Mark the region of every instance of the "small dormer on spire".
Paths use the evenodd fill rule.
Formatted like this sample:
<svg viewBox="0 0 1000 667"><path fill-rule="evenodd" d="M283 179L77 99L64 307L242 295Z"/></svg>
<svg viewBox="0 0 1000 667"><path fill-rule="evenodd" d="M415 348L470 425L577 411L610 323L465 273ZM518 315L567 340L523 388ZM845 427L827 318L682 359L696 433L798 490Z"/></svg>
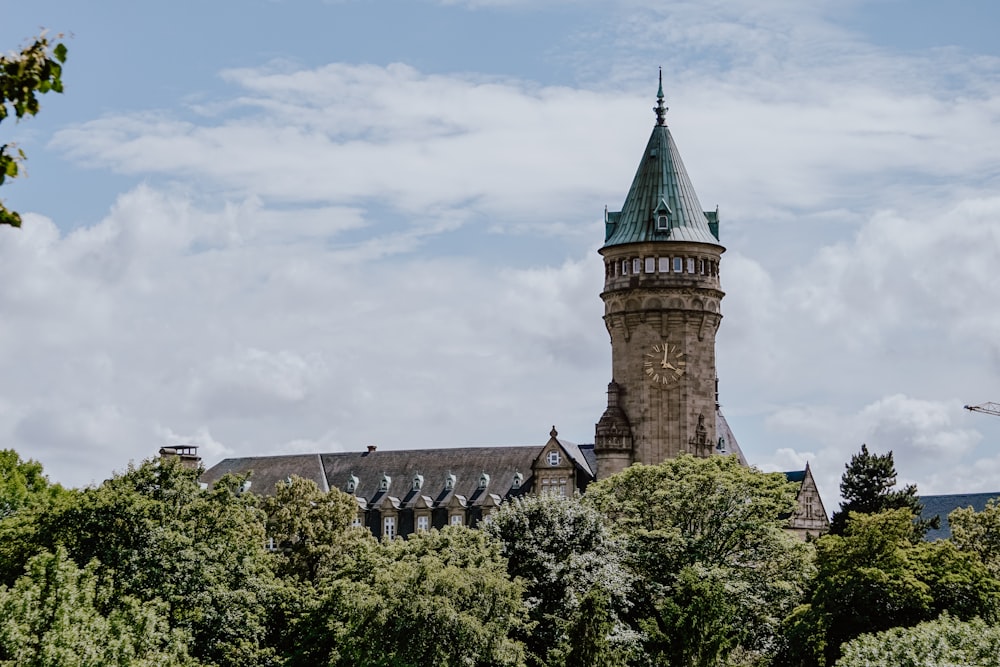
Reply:
<svg viewBox="0 0 1000 667"><path fill-rule="evenodd" d="M653 108L656 115L658 126L665 126L665 115L668 109L664 103L664 97L662 81L662 66L659 70L659 86L657 96L657 106Z"/></svg>

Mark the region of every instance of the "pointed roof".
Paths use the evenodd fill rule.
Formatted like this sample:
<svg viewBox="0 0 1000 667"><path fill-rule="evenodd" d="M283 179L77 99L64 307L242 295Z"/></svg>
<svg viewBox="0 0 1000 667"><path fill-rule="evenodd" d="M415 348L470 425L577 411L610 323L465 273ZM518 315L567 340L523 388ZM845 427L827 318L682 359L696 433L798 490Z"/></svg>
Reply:
<svg viewBox="0 0 1000 667"><path fill-rule="evenodd" d="M657 120L621 211L606 214L606 237L604 247L647 241L681 241L719 244L717 212L704 212L682 162L679 151L665 122L666 108L663 103L662 72L655 110ZM667 229L658 229L656 218L666 214L668 222Z"/></svg>

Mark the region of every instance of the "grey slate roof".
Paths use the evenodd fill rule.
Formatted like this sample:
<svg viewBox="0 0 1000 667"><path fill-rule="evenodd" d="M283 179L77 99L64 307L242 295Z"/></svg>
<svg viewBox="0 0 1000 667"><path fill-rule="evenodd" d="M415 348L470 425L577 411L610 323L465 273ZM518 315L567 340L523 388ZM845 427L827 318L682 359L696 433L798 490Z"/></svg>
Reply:
<svg viewBox="0 0 1000 667"><path fill-rule="evenodd" d="M228 473L243 474L253 470L251 481L253 491L263 494L271 493L277 484L294 475L306 479L314 481L320 489L329 490L326 477L323 471L323 463L319 454L304 454L300 455L284 455L225 459L203 473L200 481L210 485Z"/></svg>
<svg viewBox="0 0 1000 667"><path fill-rule="evenodd" d="M720 408L716 408L716 432L717 438L721 439L722 449L717 448L716 451L721 454L735 454L738 458L742 465L747 466L749 464L723 414Z"/></svg>
<svg viewBox="0 0 1000 667"><path fill-rule="evenodd" d="M702 208L682 161L677 147L667 126L657 124L654 128L621 211L607 214L605 247L648 241L675 241L698 242L718 245L716 212L706 214ZM656 231L655 211L669 209L669 231ZM714 233L710 226L710 215L716 228Z"/></svg>
<svg viewBox="0 0 1000 667"><path fill-rule="evenodd" d="M957 508L971 507L978 512L984 510L989 499L1000 498L1000 491L987 493L920 496L919 500L924 506L921 515L921 519L931 519L935 516L940 516L941 522L940 529L928 531L924 539L930 541L949 538L951 534L950 526L948 522L948 514Z"/></svg>
<svg viewBox="0 0 1000 667"><path fill-rule="evenodd" d="M438 501L446 495L445 480L450 474L456 478L451 493L469 498L483 494L479 486L483 472L490 476L486 492L504 497L530 491L533 485L532 465L543 449L540 445L523 446L475 447L402 450L385 450L333 453L234 458L225 459L203 473L200 481L211 484L227 473L251 474L252 491L262 494L272 493L276 484L293 475L314 481L322 489L338 488L345 492L352 477L357 479L353 495L378 502L386 496L404 499L412 494L415 475L423 476L420 493ZM580 445L556 438L567 455L584 474L586 478L593 479L596 466L592 445ZM520 489L512 489L516 472L522 475ZM388 478L388 490L380 488L384 477Z"/></svg>

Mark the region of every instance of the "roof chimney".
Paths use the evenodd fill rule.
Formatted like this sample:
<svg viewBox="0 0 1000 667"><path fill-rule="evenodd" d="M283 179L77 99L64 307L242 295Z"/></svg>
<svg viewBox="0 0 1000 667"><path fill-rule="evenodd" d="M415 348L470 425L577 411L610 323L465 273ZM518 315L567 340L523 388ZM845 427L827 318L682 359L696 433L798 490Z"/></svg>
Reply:
<svg viewBox="0 0 1000 667"><path fill-rule="evenodd" d="M370 445L367 445L367 451L368 453L372 453L376 451L377 449L377 445L372 444L368 444Z"/></svg>

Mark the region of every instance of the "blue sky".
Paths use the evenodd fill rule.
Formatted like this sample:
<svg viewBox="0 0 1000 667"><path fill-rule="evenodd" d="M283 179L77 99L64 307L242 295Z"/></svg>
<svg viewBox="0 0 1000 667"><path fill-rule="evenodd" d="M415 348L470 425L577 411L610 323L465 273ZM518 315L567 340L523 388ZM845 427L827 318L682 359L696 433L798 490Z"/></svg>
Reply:
<svg viewBox="0 0 1000 667"><path fill-rule="evenodd" d="M23 230L0 230L0 442L44 463L53 479L75 485L98 481L167 443L199 443L209 465L225 456L352 449L543 443L553 423L570 441L591 442L610 372L610 349L601 319L601 220L605 206L620 207L651 128L657 66L663 66L670 124L702 204L721 207L725 315L718 341L721 403L751 462L767 469L797 469L810 460L831 511L844 463L861 445L895 452L900 476L927 493L1000 490L1000 419L965 412L961 405L1000 400L1000 195L1000 48L989 33L1000 17L994 3L726 1L444 1L80 3L39 0L5 5L0 48L12 50L44 28L69 34L65 95L45 98L38 118L0 126L0 139L17 141L29 155L29 177L0 190L6 204L26 214Z"/></svg>

